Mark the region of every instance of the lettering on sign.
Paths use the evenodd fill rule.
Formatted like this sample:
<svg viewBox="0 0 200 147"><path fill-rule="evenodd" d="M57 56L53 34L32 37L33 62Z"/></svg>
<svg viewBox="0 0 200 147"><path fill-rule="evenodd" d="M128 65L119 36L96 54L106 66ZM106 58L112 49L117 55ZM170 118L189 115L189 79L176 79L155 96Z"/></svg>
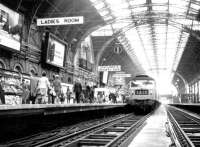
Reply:
<svg viewBox="0 0 200 147"><path fill-rule="evenodd" d="M98 71L121 71L121 65L112 65L110 66L98 66Z"/></svg>
<svg viewBox="0 0 200 147"><path fill-rule="evenodd" d="M78 24L82 24L84 23L84 19L83 16L78 16L74 17L68 17L52 18L41 18L37 19L37 26L46 26L61 25L69 25Z"/></svg>
<svg viewBox="0 0 200 147"><path fill-rule="evenodd" d="M131 74L113 74L113 77L131 77Z"/></svg>

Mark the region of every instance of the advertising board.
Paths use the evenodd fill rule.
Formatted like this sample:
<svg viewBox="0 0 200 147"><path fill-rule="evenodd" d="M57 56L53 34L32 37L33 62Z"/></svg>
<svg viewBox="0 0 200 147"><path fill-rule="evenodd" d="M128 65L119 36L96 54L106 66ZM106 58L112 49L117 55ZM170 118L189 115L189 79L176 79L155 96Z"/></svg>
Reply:
<svg viewBox="0 0 200 147"><path fill-rule="evenodd" d="M0 5L0 45L4 46L10 49L14 49L15 50L20 51L21 39L22 30L23 22L23 16L16 12L1 4Z"/></svg>
<svg viewBox="0 0 200 147"><path fill-rule="evenodd" d="M46 60L47 63L50 64L61 67L63 67L65 58L65 52L67 44L63 41L58 38L52 34L49 34L48 39L47 51Z"/></svg>

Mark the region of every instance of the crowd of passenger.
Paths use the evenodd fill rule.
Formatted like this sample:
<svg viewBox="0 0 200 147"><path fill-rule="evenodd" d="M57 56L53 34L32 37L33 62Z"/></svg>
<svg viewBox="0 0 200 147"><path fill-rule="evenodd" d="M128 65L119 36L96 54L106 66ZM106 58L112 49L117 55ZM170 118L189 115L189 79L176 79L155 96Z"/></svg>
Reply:
<svg viewBox="0 0 200 147"><path fill-rule="evenodd" d="M117 93L110 93L110 94L106 96L104 92L99 92L96 97L95 95L94 97L94 89L98 87L94 86L90 86L86 84L86 86L82 87L82 84L78 81L76 81L71 89L70 89L69 85L67 88L64 93L62 88L61 81L59 75L53 75L53 79L49 80L45 72L43 72L41 77L35 76L31 76L30 80L30 84L27 84L23 78L20 86L22 93L21 97L22 99L22 104L51 104L82 103L117 103L118 101L123 102L124 102L124 97L119 96ZM0 85L0 92L1 104L5 104L5 98L2 87ZM121 100L117 100L117 99L121 98Z"/></svg>

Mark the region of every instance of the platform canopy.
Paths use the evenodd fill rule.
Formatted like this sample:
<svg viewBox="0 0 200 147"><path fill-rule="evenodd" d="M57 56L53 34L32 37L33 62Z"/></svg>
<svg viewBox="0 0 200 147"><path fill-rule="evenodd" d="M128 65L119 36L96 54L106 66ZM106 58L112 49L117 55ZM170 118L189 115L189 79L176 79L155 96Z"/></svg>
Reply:
<svg viewBox="0 0 200 147"><path fill-rule="evenodd" d="M190 33L199 40L200 37L195 32L200 30L200 25L198 20L200 19L199 9L200 9L200 0L90 0L91 4L97 9L99 13L102 17L108 24L94 33L95 34L105 34L112 35L114 34L124 47L127 52L134 61L140 65L141 65L148 75L156 79L164 78L168 80L172 78L176 70L180 60Z"/></svg>

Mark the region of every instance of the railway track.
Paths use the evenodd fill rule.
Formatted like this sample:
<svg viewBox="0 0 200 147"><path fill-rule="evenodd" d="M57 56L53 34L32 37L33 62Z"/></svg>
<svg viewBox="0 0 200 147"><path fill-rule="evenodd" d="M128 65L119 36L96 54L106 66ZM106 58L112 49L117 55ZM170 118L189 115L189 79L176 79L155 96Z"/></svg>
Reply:
<svg viewBox="0 0 200 147"><path fill-rule="evenodd" d="M97 130L94 130L90 133L81 137L80 139L72 141L73 142L65 142L65 141L55 144L50 145L53 147L61 147L59 146L66 147L91 147L89 146L96 147L104 147L121 146L119 145L123 146L125 140L131 135L136 135L142 127L146 119L149 115L145 116L139 116L137 117L133 115L129 116L114 122L113 123L108 125Z"/></svg>
<svg viewBox="0 0 200 147"><path fill-rule="evenodd" d="M109 123L109 121L111 122L120 118L124 116L124 114L120 114L118 115L106 117L99 119L90 120L85 122L81 122L77 124L69 126L58 128L55 129L50 131L47 131L39 133L29 136L23 138L17 139L4 143L0 144L0 146L4 146L4 145L9 147L22 146L26 147L31 146L36 146L40 144L44 144L42 143L47 142L50 140L54 140L63 136L69 135L91 127L91 126L95 126L102 123L107 122Z"/></svg>
<svg viewBox="0 0 200 147"><path fill-rule="evenodd" d="M121 144L122 142L132 134L134 134L133 132L137 133L146 119L150 114L145 116L136 116L133 114L127 114L125 115L121 115L117 117L99 122L96 125L95 123L92 125L88 125L88 127L82 127L82 128L75 131L71 131L71 133L70 134L68 129L62 131L66 133L57 135L56 130L51 132L44 135L39 134L34 136L35 137L29 137L25 138L22 140L17 140L13 142L11 142L6 146L24 146L45 147L50 146L54 147L69 146L73 147L78 146L112 146Z"/></svg>
<svg viewBox="0 0 200 147"><path fill-rule="evenodd" d="M167 109L168 117L169 121L168 126L170 130L170 135L173 139L174 140L174 144L178 147L200 147L200 117L196 115L190 113L180 109L169 106Z"/></svg>

